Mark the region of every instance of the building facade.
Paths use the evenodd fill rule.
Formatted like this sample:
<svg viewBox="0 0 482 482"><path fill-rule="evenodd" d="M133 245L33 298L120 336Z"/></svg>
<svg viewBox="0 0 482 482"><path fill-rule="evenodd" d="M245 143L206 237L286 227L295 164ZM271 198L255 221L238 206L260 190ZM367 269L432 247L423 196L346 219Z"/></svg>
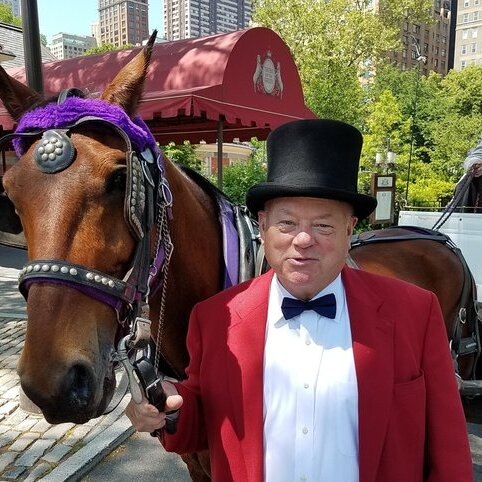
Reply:
<svg viewBox="0 0 482 482"><path fill-rule="evenodd" d="M164 27L165 31L164 36L169 41L203 36L243 29L248 27L250 22L252 6L250 0L164 0Z"/></svg>
<svg viewBox="0 0 482 482"><path fill-rule="evenodd" d="M101 44L111 44L120 47L127 44L136 45L142 45L143 41L149 38L148 17L148 0L99 0L98 4Z"/></svg>
<svg viewBox="0 0 482 482"><path fill-rule="evenodd" d="M52 53L57 59L62 60L83 55L84 55L86 51L96 47L97 43L94 37L84 36L65 33L59 33L52 36L52 43L48 45L48 47Z"/></svg>
<svg viewBox="0 0 482 482"><path fill-rule="evenodd" d="M434 21L433 25L416 24L412 24L405 21L402 26L401 35L402 48L398 51L394 52L390 55L392 62L397 65L403 70L409 70L415 68L420 68L420 74L427 75L431 70L446 76L448 70L453 67L449 60L451 40L450 30L452 13L451 10L450 0L434 0L432 14Z"/></svg>
<svg viewBox="0 0 482 482"><path fill-rule="evenodd" d="M11 7L12 12L14 16L21 17L21 1L19 0L0 0L0 3L2 3Z"/></svg>
<svg viewBox="0 0 482 482"><path fill-rule="evenodd" d="M461 70L471 64L482 65L482 0L458 0L458 9L456 27L454 69Z"/></svg>

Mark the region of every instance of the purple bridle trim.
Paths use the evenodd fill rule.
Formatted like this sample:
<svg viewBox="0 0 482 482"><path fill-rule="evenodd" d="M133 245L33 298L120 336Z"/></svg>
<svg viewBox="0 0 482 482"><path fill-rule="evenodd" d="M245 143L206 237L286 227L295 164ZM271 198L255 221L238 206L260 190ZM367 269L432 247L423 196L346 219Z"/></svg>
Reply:
<svg viewBox="0 0 482 482"><path fill-rule="evenodd" d="M73 283L66 280L39 277L35 279L25 281L24 286L25 290L28 291L31 285L35 283L44 283L65 286L76 290L91 298L93 298L111 307L120 313L125 304L122 300L114 296L109 295L103 291L95 289L96 288Z"/></svg>
<svg viewBox="0 0 482 482"><path fill-rule="evenodd" d="M96 117L115 124L127 134L133 145L140 153L148 147L154 150L156 156L163 156L149 129L139 115L131 119L125 111L119 106L112 104L101 99L84 98L72 96L67 98L61 104L51 103L28 112L21 119L15 132L22 133L39 130L69 127L76 122L85 117ZM28 145L28 140L20 138L12 140L16 153L19 157L24 153Z"/></svg>

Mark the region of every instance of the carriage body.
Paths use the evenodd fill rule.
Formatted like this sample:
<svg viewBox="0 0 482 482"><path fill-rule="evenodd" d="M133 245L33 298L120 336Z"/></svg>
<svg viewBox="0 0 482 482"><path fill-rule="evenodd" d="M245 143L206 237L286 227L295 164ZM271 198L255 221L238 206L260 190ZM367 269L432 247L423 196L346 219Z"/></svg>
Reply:
<svg viewBox="0 0 482 482"><path fill-rule="evenodd" d="M471 271L477 286L477 298L479 303L482 303L482 257L480 254L480 246L482 246L482 215L478 213L460 213L454 212L445 222L439 230L450 237L455 244L461 251ZM416 226L426 228L432 228L437 222L441 216L441 212L429 211L417 211L400 211L399 218L399 226Z"/></svg>

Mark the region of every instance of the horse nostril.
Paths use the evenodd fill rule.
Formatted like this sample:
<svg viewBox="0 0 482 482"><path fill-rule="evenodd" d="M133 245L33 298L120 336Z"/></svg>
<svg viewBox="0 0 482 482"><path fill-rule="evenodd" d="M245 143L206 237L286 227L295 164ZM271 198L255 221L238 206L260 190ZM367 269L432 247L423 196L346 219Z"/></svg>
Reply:
<svg viewBox="0 0 482 482"><path fill-rule="evenodd" d="M65 397L68 404L75 409L85 409L92 402L94 381L92 370L86 366L81 364L73 365L68 372L65 381Z"/></svg>

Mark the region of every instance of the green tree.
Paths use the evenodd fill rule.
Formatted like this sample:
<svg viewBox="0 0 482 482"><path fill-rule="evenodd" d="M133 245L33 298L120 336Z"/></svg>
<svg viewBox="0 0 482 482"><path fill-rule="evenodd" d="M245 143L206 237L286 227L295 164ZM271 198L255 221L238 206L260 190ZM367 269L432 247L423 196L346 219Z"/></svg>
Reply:
<svg viewBox="0 0 482 482"><path fill-rule="evenodd" d="M173 161L177 163L185 166L195 170L199 172L201 171L201 160L197 157L196 153L195 146L186 140L181 144L176 144L172 142L165 146L161 146L161 149L168 158Z"/></svg>
<svg viewBox="0 0 482 482"><path fill-rule="evenodd" d="M44 34L40 34L40 39L41 45L46 46L47 46L48 43L47 38Z"/></svg>
<svg viewBox="0 0 482 482"><path fill-rule="evenodd" d="M372 112L384 98L388 90L397 101L401 119L396 130L400 140L393 150L398 154L396 167L398 179L399 199L404 198L408 174L408 166L410 162L410 178L408 193L408 204L437 204L441 198L450 197L456 182L464 171L462 163L469 150L475 146L482 134L482 67L472 66L461 71L452 71L443 79L441 75L431 72L427 77L420 75L417 69L404 72L392 67L386 66L377 72L377 76L374 83L367 92L367 100L369 116L365 124L365 144L364 153L368 159L373 159L373 151L370 152L371 140L376 134L377 130L372 121ZM378 125L382 127L387 120L379 119ZM413 135L413 147L410 161L410 148ZM364 158L365 165L370 168L368 161Z"/></svg>
<svg viewBox="0 0 482 482"><path fill-rule="evenodd" d="M223 171L223 190L228 197L234 202L238 204L245 204L245 198L247 190L253 185L266 180L265 143L254 138L251 141L254 147L253 153L245 163L239 163L226 167ZM211 178L212 183L217 183L217 178Z"/></svg>
<svg viewBox="0 0 482 482"><path fill-rule="evenodd" d="M14 15L13 16L12 10L10 5L5 5L7 4L0 3L0 22L21 27L22 25L22 20L21 18Z"/></svg>
<svg viewBox="0 0 482 482"><path fill-rule="evenodd" d="M256 23L270 28L277 32L290 48L299 70L307 104L318 116L336 118L360 126L363 122L363 91L359 83L359 78L367 68L372 69L386 56L386 52L400 47L400 19L404 17L410 20L427 20L432 2L428 0L386 0L380 4L380 13L370 9L368 0L332 0L328 2L320 0L254 0L253 18Z"/></svg>
<svg viewBox="0 0 482 482"><path fill-rule="evenodd" d="M120 46L116 46L112 44L103 44L103 45L92 48L86 51L83 55L91 55L109 52L112 51L135 48L132 44L127 44Z"/></svg>

